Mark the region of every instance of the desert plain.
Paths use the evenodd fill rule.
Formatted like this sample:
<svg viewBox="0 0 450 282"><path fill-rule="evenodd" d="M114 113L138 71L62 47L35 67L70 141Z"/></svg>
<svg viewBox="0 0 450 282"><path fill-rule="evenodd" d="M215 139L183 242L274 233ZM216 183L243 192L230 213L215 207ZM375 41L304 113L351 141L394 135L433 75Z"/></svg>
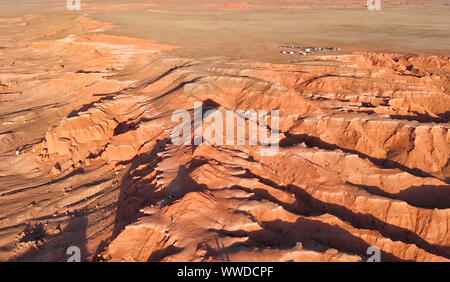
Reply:
<svg viewBox="0 0 450 282"><path fill-rule="evenodd" d="M382 261L450 261L450 5L448 1L382 1L382 10L368 11L365 1L347 0L312 1L302 0L275 0L223 1L215 0L97 1L81 0L81 10L68 10L64 0L45 1L0 1L0 261L66 261L68 247L80 248L82 261L366 261L368 247L380 249ZM275 155L264 155L265 144L220 145L204 141L199 144L174 144L171 134L178 125L172 117L177 110L195 114L194 104L201 104L203 111L279 111L279 147ZM236 122L249 126L255 122L243 116L235 116ZM190 130L202 136L205 132L193 126ZM329 50L305 51L310 46Z"/></svg>

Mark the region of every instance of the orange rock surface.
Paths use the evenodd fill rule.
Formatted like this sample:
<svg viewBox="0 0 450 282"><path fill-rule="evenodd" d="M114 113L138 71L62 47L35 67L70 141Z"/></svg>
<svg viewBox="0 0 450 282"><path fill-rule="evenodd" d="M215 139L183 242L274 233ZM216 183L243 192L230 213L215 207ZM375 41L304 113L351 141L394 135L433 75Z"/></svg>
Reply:
<svg viewBox="0 0 450 282"><path fill-rule="evenodd" d="M69 21L57 26L39 26L45 17L34 15L0 21L1 38L0 85L0 182L0 261L64 261L66 248L73 245L82 247L83 260L96 261L365 261L368 246L379 247L383 261L450 261L450 61L450 57L365 52L319 55L295 64L279 64L215 58L196 59L173 57L169 51L179 48L154 41L102 33L115 25L92 20L86 13L76 17L76 28ZM193 111L195 101L206 109L233 110L280 110L280 148L275 156L262 155L263 145L173 145L170 134L178 124L171 120L172 113L178 110ZM42 234L29 240L19 234L28 226L42 224ZM18 33L17 22L32 23L25 33ZM219 7L240 8L250 4L234 2ZM67 30L59 40L48 37L57 30ZM95 11L98 7L89 4L86 10Z"/></svg>

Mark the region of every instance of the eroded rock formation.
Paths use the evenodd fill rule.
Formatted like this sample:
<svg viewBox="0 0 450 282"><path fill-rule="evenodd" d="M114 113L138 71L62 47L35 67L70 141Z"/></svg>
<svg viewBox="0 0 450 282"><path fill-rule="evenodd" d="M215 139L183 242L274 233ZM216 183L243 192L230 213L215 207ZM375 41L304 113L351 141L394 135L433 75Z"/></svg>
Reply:
<svg viewBox="0 0 450 282"><path fill-rule="evenodd" d="M34 40L29 44L14 43L1 51L15 62L2 62L0 79L2 120L0 176L2 176L0 232L3 260L61 260L68 245L84 245L85 259L109 261L365 261L367 247L379 247L384 261L448 261L450 257L450 145L449 121L450 89L450 59L446 57L374 53L358 53L315 57L311 60L289 65L212 59L196 60L174 57L167 53L172 47L151 41L101 34L96 31L112 26L91 20L85 15L78 18L83 30L52 41ZM264 145L212 145L204 142L199 145L174 145L170 134L178 124L170 119L175 111L186 110L193 115L195 102L202 104L204 110L278 110L280 114L280 148L275 156L263 156ZM44 223L45 234L30 243L15 237L29 222ZM34 55L37 61L24 63L18 54ZM32 21L35 17L25 17L17 22ZM35 68L34 73L26 73L29 67Z"/></svg>

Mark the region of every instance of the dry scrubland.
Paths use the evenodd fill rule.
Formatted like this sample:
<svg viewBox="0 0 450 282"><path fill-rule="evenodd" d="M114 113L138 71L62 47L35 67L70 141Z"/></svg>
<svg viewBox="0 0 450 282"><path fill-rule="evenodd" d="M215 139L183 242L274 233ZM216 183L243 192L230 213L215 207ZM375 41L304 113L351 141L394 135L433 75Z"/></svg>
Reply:
<svg viewBox="0 0 450 282"><path fill-rule="evenodd" d="M84 261L365 261L368 246L379 247L383 261L450 261L450 135L449 131L450 93L450 6L443 1L388 1L380 12L369 12L357 1L260 1L232 2L212 1L117 1L109 2L83 1L83 11L66 11L64 1L0 3L0 231L0 261L64 261L66 248L73 245L81 248ZM204 109L233 110L279 110L281 139L277 156L262 156L260 145L213 146L203 143L197 146L174 146L169 136L176 124L170 121L175 110L192 110L194 102L202 102ZM280 54L278 46L291 44L338 47L342 50L304 56Z"/></svg>

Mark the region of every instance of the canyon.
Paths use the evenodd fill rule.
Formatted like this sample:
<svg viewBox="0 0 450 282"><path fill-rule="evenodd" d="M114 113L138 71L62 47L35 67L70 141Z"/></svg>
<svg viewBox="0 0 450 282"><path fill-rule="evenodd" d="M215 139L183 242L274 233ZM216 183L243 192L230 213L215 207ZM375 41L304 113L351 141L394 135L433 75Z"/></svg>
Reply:
<svg viewBox="0 0 450 282"><path fill-rule="evenodd" d="M210 53L217 45L195 48L187 43L115 33L125 26L105 19L103 14L114 4L86 4L80 12L58 10L50 17L42 12L0 18L0 261L65 261L67 247L79 246L84 261L367 261L366 250L371 246L381 249L381 261L450 261L450 50L434 49L430 52L390 52L376 48L358 48L343 44L340 51L294 57L279 53L277 47L289 41L274 43L259 53L244 53L242 58ZM172 120L172 113L182 110L194 114L194 103L201 103L203 111L278 111L280 136L277 154L266 156L264 144L249 145L173 144L171 134L178 124ZM161 15L191 13L189 9L173 11L173 6L137 2L119 5L120 10ZM238 10L260 8L258 2L235 2L208 3L203 1L200 9ZM300 10L313 9L300 1L291 1L300 5ZM253 121L237 116L245 126ZM236 53L231 44L225 52Z"/></svg>

